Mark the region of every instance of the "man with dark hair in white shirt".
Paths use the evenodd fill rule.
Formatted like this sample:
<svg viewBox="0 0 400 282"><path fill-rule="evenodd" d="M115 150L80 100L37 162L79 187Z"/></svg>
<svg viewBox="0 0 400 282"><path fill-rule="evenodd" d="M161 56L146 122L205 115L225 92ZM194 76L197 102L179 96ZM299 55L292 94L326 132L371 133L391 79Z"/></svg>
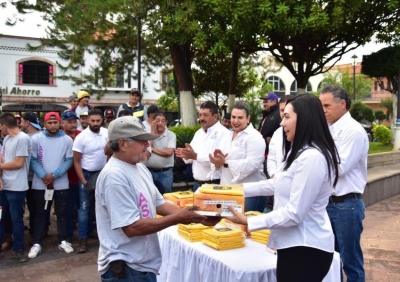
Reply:
<svg viewBox="0 0 400 282"><path fill-rule="evenodd" d="M327 209L335 236L335 250L340 253L341 258L343 262L343 269L347 277L347 282L360 281L365 281L364 262L360 241L363 228L362 221L365 216L365 206L362 197L365 187L367 179L367 157L369 145L367 134L363 127L357 121L353 119L348 111L351 105L351 101L348 96L345 90L337 86L327 85L321 91L320 98L330 130L339 154L340 160L338 165L339 171L339 178L336 187L332 192Z"/></svg>
<svg viewBox="0 0 400 282"><path fill-rule="evenodd" d="M176 151L176 156L184 159L185 163L193 163L192 169L195 182L193 189L195 192L197 188L204 184L220 184L220 170L212 173L214 166L210 161L209 154L213 154L216 149L223 149L223 146L231 143L229 130L220 123L218 117L218 106L214 103L210 101L206 101L200 107L199 116L199 120L202 128L196 132L190 144L186 144L184 148L178 148Z"/></svg>

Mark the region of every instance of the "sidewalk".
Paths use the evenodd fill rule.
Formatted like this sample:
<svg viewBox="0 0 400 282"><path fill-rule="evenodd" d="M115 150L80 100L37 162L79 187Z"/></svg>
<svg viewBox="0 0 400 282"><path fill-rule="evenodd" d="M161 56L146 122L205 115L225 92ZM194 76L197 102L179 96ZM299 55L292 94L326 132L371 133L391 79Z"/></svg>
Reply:
<svg viewBox="0 0 400 282"><path fill-rule="evenodd" d="M56 242L55 222L53 220L50 231L50 236L43 241L44 250L37 258L33 259L26 263L20 264L13 261L13 251L8 251L0 254L0 281L5 282L18 281L63 282L100 281L97 271L97 258L98 242L95 240L89 240L89 252L85 254L78 254L75 252L71 254L66 254L58 250ZM362 244L365 260L365 268L368 282L395 282L400 281L400 195L382 201L367 208L362 239ZM78 240L74 240L72 246L76 249Z"/></svg>

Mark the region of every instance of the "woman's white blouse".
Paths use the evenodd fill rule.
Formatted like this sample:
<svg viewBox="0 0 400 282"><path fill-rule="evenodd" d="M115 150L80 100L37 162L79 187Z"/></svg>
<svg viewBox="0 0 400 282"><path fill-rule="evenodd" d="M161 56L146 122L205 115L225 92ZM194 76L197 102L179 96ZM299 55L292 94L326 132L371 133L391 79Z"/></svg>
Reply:
<svg viewBox="0 0 400 282"><path fill-rule="evenodd" d="M247 183L243 184L246 197L250 197L264 195L275 195L274 211L264 215L248 218L248 228L252 231L270 228L271 230L268 246L272 248L281 249L297 246L303 246L312 247L329 252L334 252L334 237L331 225L326 209L332 189L333 182L329 181L328 167L325 159L321 152L317 149L309 147L303 151L286 171L279 171L275 176L275 178L255 183Z"/></svg>

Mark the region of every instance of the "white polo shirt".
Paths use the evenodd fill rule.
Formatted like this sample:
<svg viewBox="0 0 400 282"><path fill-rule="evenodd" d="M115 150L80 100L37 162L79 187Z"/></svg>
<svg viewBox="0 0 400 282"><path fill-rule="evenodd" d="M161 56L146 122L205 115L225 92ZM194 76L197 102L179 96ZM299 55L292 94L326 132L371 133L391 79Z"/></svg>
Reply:
<svg viewBox="0 0 400 282"><path fill-rule="evenodd" d="M72 150L77 152L82 153L81 163L82 169L89 171L99 171L106 165L107 157L104 152L104 148L108 140L108 129L101 127L99 133L95 133L91 131L89 127L84 130L75 138Z"/></svg>

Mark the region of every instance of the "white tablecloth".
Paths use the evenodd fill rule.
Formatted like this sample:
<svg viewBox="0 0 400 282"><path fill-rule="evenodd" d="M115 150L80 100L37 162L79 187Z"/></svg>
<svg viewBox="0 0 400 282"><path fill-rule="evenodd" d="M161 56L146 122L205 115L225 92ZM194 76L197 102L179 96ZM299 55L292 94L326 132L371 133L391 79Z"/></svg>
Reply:
<svg viewBox="0 0 400 282"><path fill-rule="evenodd" d="M276 267L277 259L276 255L267 252L265 245L255 242L250 239L246 239L246 247L231 250L219 251L205 245L200 242L194 243L189 242L182 238L178 235L176 226L173 226L160 232L159 233L162 257L162 265L160 270L160 274L157 279L160 282L246 282L271 282L276 281ZM335 253L332 265L330 271L322 282L335 282L340 281L340 258L338 253Z"/></svg>

